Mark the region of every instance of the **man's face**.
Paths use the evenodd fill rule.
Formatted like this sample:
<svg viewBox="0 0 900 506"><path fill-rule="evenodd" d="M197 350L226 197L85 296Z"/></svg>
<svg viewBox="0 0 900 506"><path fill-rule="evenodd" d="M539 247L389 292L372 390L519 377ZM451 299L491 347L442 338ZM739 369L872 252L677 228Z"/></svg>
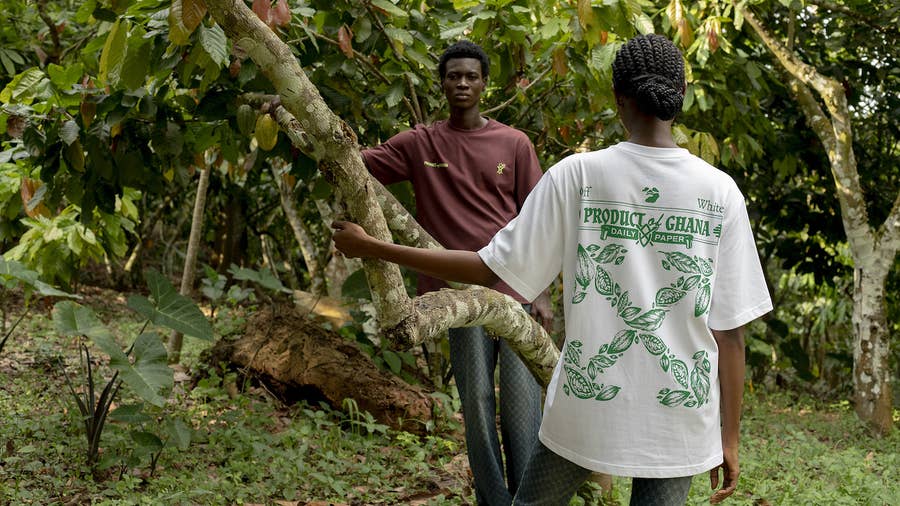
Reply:
<svg viewBox="0 0 900 506"><path fill-rule="evenodd" d="M484 91L486 84L481 71L481 62L474 58L453 58L446 62L446 70L442 85L445 95L451 108L469 109L478 105L481 93Z"/></svg>

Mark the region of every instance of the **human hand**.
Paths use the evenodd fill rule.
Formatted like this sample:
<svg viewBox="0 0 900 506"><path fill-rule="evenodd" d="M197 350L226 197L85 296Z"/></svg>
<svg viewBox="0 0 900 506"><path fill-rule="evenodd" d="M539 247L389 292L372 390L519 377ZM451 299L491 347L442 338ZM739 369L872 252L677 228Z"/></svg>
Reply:
<svg viewBox="0 0 900 506"><path fill-rule="evenodd" d="M332 222L331 226L334 230L332 237L335 246L339 252L348 257L352 258L369 256L367 253L367 247L373 239L366 233L364 229L355 223L337 220Z"/></svg>
<svg viewBox="0 0 900 506"><path fill-rule="evenodd" d="M544 290L532 303L531 308L531 316L549 333L551 332L554 315L552 309L548 291Z"/></svg>
<svg viewBox="0 0 900 506"><path fill-rule="evenodd" d="M716 490L710 498L710 504L718 504L733 494L736 489L740 473L740 469L738 455L738 450L735 446L730 448L726 447L723 451L724 460L722 464L710 470L710 481L712 490ZM722 488L717 490L719 483L719 469L721 468L723 472Z"/></svg>

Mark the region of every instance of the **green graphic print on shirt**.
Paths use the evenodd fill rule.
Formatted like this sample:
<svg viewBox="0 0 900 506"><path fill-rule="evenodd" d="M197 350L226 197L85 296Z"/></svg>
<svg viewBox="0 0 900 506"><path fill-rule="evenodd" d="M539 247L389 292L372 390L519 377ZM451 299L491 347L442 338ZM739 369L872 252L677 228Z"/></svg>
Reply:
<svg viewBox="0 0 900 506"><path fill-rule="evenodd" d="M685 361L675 355L667 344L654 333L662 324L671 307L685 300L693 300L693 316L700 318L708 312L711 292L710 279L714 272L712 259L673 251L659 251L661 268L680 274L669 286L659 288L649 309L637 306L603 266L608 264L619 265L623 263L628 250L619 244L609 243L602 247L596 244L578 245L573 304L580 304L594 291L605 298L615 310L618 317L628 328L621 330L582 365L583 343L577 339L566 343L563 366L567 380L563 387L564 393L578 398L605 401L615 398L622 386L608 385L598 381L605 370L614 366L616 362L631 346L640 344L651 355L659 358L660 368L672 377L673 386L658 390L657 398L660 404L670 407L699 407L709 401L711 364L705 350L697 350L688 361L693 362L690 372ZM692 218L696 222L685 226L688 220L676 215L668 220L671 224L680 224L689 234L658 232L663 216L642 220L647 213L619 208L612 212L604 208L585 208L582 212L587 224L589 214L602 216L620 222L601 230L601 240L609 236L632 239L643 248L656 242L682 245L689 248L693 241L710 235L709 221ZM712 229L716 243L721 230L721 223ZM628 225L634 226L632 232L626 231ZM609 228L619 226L619 231Z"/></svg>

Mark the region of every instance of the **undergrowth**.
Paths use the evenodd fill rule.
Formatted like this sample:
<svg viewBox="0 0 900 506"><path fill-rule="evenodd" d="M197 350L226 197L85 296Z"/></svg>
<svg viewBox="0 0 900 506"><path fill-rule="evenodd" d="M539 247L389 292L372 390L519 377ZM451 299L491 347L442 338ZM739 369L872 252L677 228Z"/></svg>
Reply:
<svg viewBox="0 0 900 506"><path fill-rule="evenodd" d="M47 314L33 314L6 346L0 361L0 504L91 504L98 505L167 504L216 505L249 504L302 505L315 500L357 505L402 504L474 504L463 442L458 431L439 431L426 436L392 431L358 410L351 400L336 408L302 403L287 407L232 373L204 372L195 384L183 373L163 415L179 419L192 429L191 445L186 451L165 447L153 471L147 461L121 472L114 468L91 470L85 463L82 426L65 388L57 362L78 360L75 342L55 336ZM738 491L726 504L741 505L900 505L900 433L877 439L860 424L848 402L820 400L785 392L771 393L757 391L746 395L741 450L742 475ZM102 438L101 453L125 451L129 435L126 426L112 422ZM695 477L688 504L706 504L711 493L707 474ZM100 316L110 326L134 327L138 322L127 313L108 310ZM616 478L608 504L628 504L629 480ZM242 317L237 311L218 320L217 335L238 330ZM599 488L589 485L571 504L598 504ZM198 373L199 348L184 350L190 373Z"/></svg>

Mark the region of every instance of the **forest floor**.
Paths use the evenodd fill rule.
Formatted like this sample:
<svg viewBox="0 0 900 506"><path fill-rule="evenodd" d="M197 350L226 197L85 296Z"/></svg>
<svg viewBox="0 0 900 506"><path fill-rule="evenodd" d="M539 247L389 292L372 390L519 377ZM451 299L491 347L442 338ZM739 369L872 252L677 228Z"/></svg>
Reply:
<svg viewBox="0 0 900 506"><path fill-rule="evenodd" d="M149 420L109 419L101 440L100 462L93 470L85 464L87 443L81 418L66 384L67 373L79 392L88 385L79 363L79 341L61 337L54 331L49 305L37 303L13 333L0 354L0 505L251 504L282 505L474 505L460 417L449 412L425 436L390 430L350 403L333 407L297 403L285 406L264 388L236 374L205 366L199 355L212 344L188 339L169 402ZM847 400L814 398L791 391L747 390L742 431L740 489L726 505L900 505L900 430L880 439L861 426ZM86 287L81 303L91 307L126 347L143 325L126 307L125 293ZM239 334L251 308L219 308L214 325L217 337ZM695 477L688 504L706 504L710 495L708 475ZM629 482L617 477L605 504L628 504ZM164 430L176 420L190 428L190 443L177 444ZM112 376L105 356L94 357L94 382L99 388ZM159 434L163 444L157 455L134 443L145 433ZM597 486L585 486L572 504L601 504ZM7 322L13 322L22 312L21 301L6 305ZM123 389L116 407L134 402ZM453 391L441 397L453 400Z"/></svg>

